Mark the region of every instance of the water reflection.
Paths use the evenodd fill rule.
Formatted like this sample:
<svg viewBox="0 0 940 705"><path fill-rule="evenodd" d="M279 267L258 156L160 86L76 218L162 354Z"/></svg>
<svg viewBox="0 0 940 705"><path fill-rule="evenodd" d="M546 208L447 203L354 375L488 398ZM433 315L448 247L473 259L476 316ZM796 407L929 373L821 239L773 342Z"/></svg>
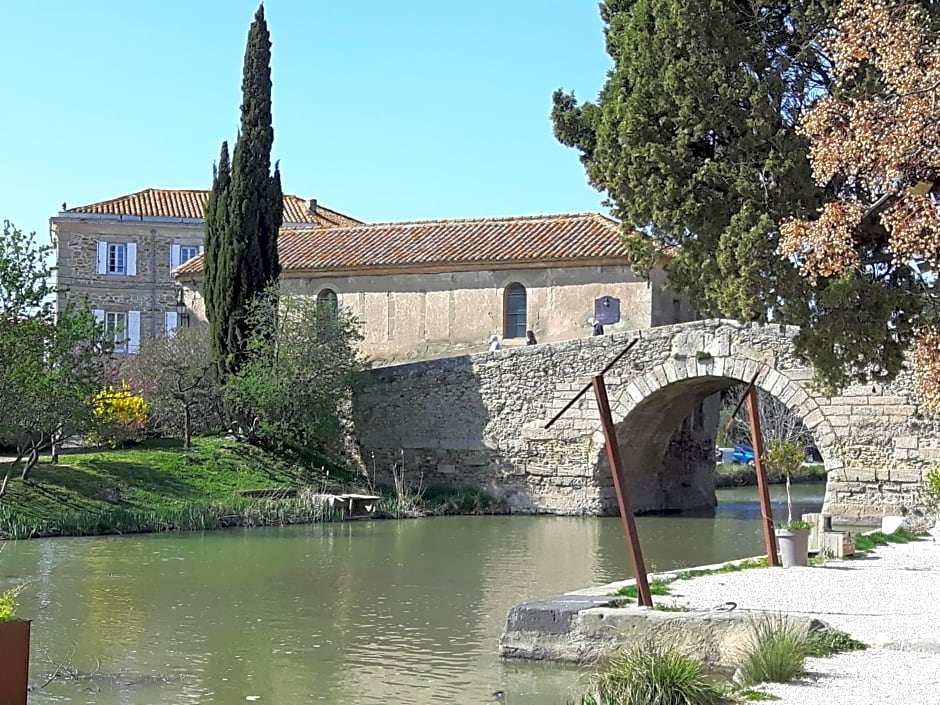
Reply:
<svg viewBox="0 0 940 705"><path fill-rule="evenodd" d="M21 614L34 616L34 682L55 669L42 654L94 677L54 682L30 698L30 704L69 702L98 704L208 702L231 705L259 695L261 703L467 703L486 702L494 690L506 690L513 705L563 703L576 688L576 671L555 666L498 661L494 651L509 608L518 602L619 579L630 573L618 518L507 517L455 518L394 522L365 522L280 529L108 538L42 540L7 545L0 558L0 588L11 581L6 576L22 576L32 581L22 595ZM758 554L763 547L754 488L723 490L717 517L640 517L637 521L648 564L661 570ZM799 501L817 510L822 498L822 487L795 487ZM775 515L786 515L782 493L774 491Z"/></svg>

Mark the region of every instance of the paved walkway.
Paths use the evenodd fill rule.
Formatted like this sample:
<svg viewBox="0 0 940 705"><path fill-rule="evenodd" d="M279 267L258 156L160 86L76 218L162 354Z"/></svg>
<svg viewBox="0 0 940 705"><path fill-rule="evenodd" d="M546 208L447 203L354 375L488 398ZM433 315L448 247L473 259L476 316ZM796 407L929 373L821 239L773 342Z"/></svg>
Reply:
<svg viewBox="0 0 940 705"><path fill-rule="evenodd" d="M940 704L940 531L935 529L936 538L881 547L864 557L847 561L830 561L822 565L803 568L746 570L738 573L712 575L671 584L676 603L705 609L731 600L747 612L783 612L813 616L873 647L867 650L807 661L808 676L798 683L769 685L764 688L780 698L781 705L863 705L868 703L886 705Z"/></svg>

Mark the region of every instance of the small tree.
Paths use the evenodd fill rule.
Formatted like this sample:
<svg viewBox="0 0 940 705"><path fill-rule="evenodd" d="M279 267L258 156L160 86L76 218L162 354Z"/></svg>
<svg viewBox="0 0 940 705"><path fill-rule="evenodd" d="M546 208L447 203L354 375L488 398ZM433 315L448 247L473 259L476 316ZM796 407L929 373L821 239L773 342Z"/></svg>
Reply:
<svg viewBox="0 0 940 705"><path fill-rule="evenodd" d="M247 360L241 369L226 383L226 396L249 435L267 443L277 443L329 452L341 437L351 388L361 381L365 363L355 345L361 338L357 322L348 312L320 304L310 297L283 296L279 303L276 288L272 287L249 307L248 323L253 334L249 341Z"/></svg>
<svg viewBox="0 0 940 705"><path fill-rule="evenodd" d="M20 462L24 462L20 478L26 480L40 453L67 436L88 431L93 421L91 402L111 349L102 329L86 306L79 309L70 303L57 313L53 313L51 297L55 290L50 278L54 269L45 263L52 247L36 245L34 233L26 235L5 221L0 246L0 438L16 447L17 457L7 468L0 490L0 496L5 492L12 472Z"/></svg>
<svg viewBox="0 0 940 705"><path fill-rule="evenodd" d="M791 476L799 469L805 457L804 445L780 440L772 440L769 444L765 455L765 459L770 469L785 476L787 500L787 525L793 522L792 513Z"/></svg>
<svg viewBox="0 0 940 705"><path fill-rule="evenodd" d="M218 382L217 369L211 357L209 338L204 328L182 328L172 337L156 339L145 343L126 367L125 374L135 387L141 390L151 409L151 416L161 430L180 434L185 448L189 448L194 430L214 430L221 427L221 388Z"/></svg>
<svg viewBox="0 0 940 705"><path fill-rule="evenodd" d="M764 390L757 389L761 431L765 442L780 441L805 446L813 441L801 418L795 414L780 400ZM724 440L732 442L750 442L750 426L745 406L741 405L728 433L724 436ZM720 418L719 438L745 386L739 385L728 390L723 396Z"/></svg>

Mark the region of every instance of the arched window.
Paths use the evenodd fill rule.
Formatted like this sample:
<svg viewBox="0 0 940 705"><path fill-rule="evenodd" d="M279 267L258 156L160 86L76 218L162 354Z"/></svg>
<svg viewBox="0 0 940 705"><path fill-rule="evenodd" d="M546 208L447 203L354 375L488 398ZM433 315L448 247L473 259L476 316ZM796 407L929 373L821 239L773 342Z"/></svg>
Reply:
<svg viewBox="0 0 940 705"><path fill-rule="evenodd" d="M317 301L319 309L331 316L335 316L338 310L338 298L336 292L330 289L322 289L317 296Z"/></svg>
<svg viewBox="0 0 940 705"><path fill-rule="evenodd" d="M504 323L503 338L525 338L527 328L527 295L525 287L517 282L506 287L504 293Z"/></svg>

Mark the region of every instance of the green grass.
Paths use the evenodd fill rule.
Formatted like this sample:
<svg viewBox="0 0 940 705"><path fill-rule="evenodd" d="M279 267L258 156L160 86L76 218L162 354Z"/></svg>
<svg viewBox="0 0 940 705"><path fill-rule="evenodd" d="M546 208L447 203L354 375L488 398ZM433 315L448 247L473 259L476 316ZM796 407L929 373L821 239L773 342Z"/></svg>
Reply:
<svg viewBox="0 0 940 705"><path fill-rule="evenodd" d="M679 571L668 577L660 578L654 578L649 582L651 595L656 596L670 595L670 584L677 580L687 580L703 576L739 572L743 570L766 567L769 565L766 558L759 558L725 564L719 567L710 569L694 569ZM612 596L637 600L639 595L637 586L633 584L619 588ZM671 609L657 606L656 609L664 609L668 611L690 611L686 608L680 609L676 605Z"/></svg>
<svg viewBox="0 0 940 705"><path fill-rule="evenodd" d="M716 487L720 488L740 486L752 486L757 485L756 472L753 467L741 464L724 463L716 465ZM802 465L791 478L792 483L808 483L825 482L827 478L825 468L823 464ZM778 473L768 472L768 479L771 484L780 484L784 483L784 477Z"/></svg>
<svg viewBox="0 0 940 705"><path fill-rule="evenodd" d="M735 699L752 702L767 701L775 701L780 699L780 698L772 694L748 688L735 692Z"/></svg>
<svg viewBox="0 0 940 705"><path fill-rule="evenodd" d="M238 494L241 490L311 488L321 492L363 491L359 479L342 467L329 464L310 452L286 451L276 454L252 445L219 437L196 437L188 451L175 439L154 439L129 448L82 450L61 454L59 465L41 461L25 483L14 474L5 496L0 497L0 538L15 538L217 528L303 522L334 519L338 514L298 500L245 499ZM430 487L414 503L417 514L504 514L509 507L479 489ZM385 496L380 505L388 510L397 503L390 491L377 490Z"/></svg>
<svg viewBox="0 0 940 705"><path fill-rule="evenodd" d="M498 499L477 488L471 487L463 487L453 488L437 485L433 485L426 488L422 494L421 501L424 511L434 515L446 514L479 515L504 514L510 513L508 503L504 500Z"/></svg>
<svg viewBox="0 0 940 705"><path fill-rule="evenodd" d="M700 660L686 653L675 645L646 642L628 648L612 657L608 663L599 669L590 682L591 696L581 702L594 702L598 705L716 705L727 702L727 690L708 673Z"/></svg>
<svg viewBox="0 0 940 705"><path fill-rule="evenodd" d="M920 536L902 527L892 534L885 534L880 531L868 534L859 534L855 536L855 551L856 555L868 553L878 546L887 545L891 543L907 543L913 541L920 540Z"/></svg>
<svg viewBox="0 0 940 705"><path fill-rule="evenodd" d="M751 686L766 682L787 682L795 679L803 673L805 660L810 654L813 648L809 630L805 624L792 621L784 615L771 615L754 620L751 624L745 648L745 654L740 667L742 685Z"/></svg>
<svg viewBox="0 0 940 705"><path fill-rule="evenodd" d="M669 594L669 585L673 579L663 579L657 578L649 581L650 594L656 596L664 596ZM638 588L635 584L622 587L612 594L617 597L625 597L633 599L638 599L639 593Z"/></svg>
<svg viewBox="0 0 940 705"><path fill-rule="evenodd" d="M675 574L675 579L680 580L686 580L709 575L733 573L756 568L764 568L770 566L766 558L759 558L757 559L750 559L733 563L727 563L717 568L707 569L694 569L679 571Z"/></svg>
<svg viewBox="0 0 940 705"><path fill-rule="evenodd" d="M150 522L169 528L224 522L226 516L247 511L246 507L266 505L239 499L238 490L311 486L337 491L353 478L342 469L302 460L297 456L276 456L254 446L218 437L195 437L191 450L184 450L178 440L157 438L133 447L110 450L85 450L62 454L58 466L41 461L25 483L14 476L4 497L0 498L0 537L108 533L140 530Z"/></svg>

